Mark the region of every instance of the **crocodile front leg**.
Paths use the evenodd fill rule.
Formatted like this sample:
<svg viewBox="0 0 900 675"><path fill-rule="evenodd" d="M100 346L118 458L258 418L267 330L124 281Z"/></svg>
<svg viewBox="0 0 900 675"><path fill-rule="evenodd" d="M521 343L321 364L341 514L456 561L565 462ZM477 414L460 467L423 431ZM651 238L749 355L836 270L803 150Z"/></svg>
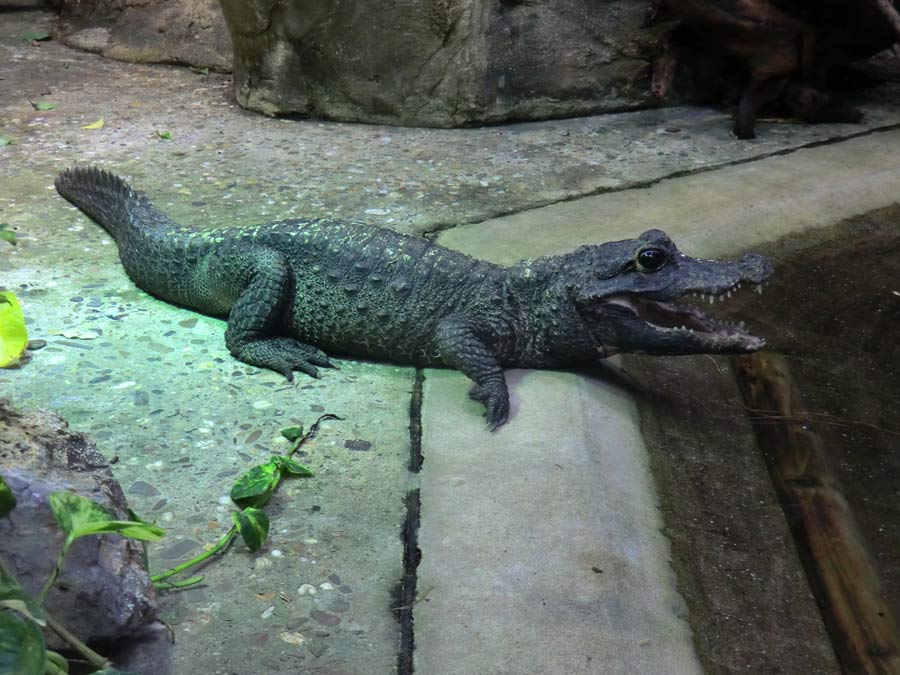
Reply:
<svg viewBox="0 0 900 675"><path fill-rule="evenodd" d="M436 332L436 340L441 357L446 365L458 369L476 383L470 393L471 397L485 405L486 409L485 417L491 430L495 430L507 421L509 412L509 397L504 375L495 354L490 351L466 317L451 316L441 320Z"/></svg>
<svg viewBox="0 0 900 675"><path fill-rule="evenodd" d="M318 378L318 367L334 367L327 355L316 347L279 334L284 328L284 317L295 301L291 267L285 255L272 249L250 245L231 248L213 253L206 262L207 294L213 305L220 291L227 289L223 294L235 297L229 313L225 335L226 346L235 357L248 364L277 371L292 382L294 369Z"/></svg>

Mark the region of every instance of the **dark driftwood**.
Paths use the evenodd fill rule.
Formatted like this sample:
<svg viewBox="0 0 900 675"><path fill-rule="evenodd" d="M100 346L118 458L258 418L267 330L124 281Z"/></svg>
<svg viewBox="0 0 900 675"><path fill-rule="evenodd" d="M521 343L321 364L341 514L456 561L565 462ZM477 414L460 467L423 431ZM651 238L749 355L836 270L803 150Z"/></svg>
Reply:
<svg viewBox="0 0 900 675"><path fill-rule="evenodd" d="M769 105L810 122L859 122L863 113L825 92L827 70L870 56L890 47L900 39L900 15L897 11L898 0L650 0L648 19L668 16L678 20L678 25L663 36L660 55L655 62L651 90L655 97L664 98L671 84L679 63L687 63L699 79L722 79L725 85L722 95L739 99L734 130L739 138L753 138L756 115L763 107ZM715 74L708 72L712 61L725 65Z"/></svg>
<svg viewBox="0 0 900 675"><path fill-rule="evenodd" d="M740 357L738 361L738 380L746 402L752 410L756 433L836 652L845 672L887 675L900 675L900 633L896 622L883 598L877 573L849 506L830 467L823 441L809 422L799 391L790 374L786 359L777 354L760 353Z"/></svg>

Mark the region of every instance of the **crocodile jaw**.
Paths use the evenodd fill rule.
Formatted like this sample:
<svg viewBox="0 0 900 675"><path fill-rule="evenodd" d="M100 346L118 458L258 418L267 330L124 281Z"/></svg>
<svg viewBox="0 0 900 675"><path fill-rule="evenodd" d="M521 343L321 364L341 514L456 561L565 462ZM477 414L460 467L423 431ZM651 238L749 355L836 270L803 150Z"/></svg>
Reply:
<svg viewBox="0 0 900 675"><path fill-rule="evenodd" d="M606 314L609 321L625 316L642 322L640 333L632 340L622 340L633 344L615 344L619 340L606 341L597 349L604 355L617 351L642 351L662 353L741 353L757 351L766 345L766 341L747 332L743 322L728 322L715 319L704 312L696 305L671 301L652 300L633 293L620 293L595 299L595 312ZM727 297L724 292L719 295L701 295L712 304ZM643 350L641 343L646 340L647 344ZM761 293L762 284L755 287ZM660 349L657 345L666 345Z"/></svg>

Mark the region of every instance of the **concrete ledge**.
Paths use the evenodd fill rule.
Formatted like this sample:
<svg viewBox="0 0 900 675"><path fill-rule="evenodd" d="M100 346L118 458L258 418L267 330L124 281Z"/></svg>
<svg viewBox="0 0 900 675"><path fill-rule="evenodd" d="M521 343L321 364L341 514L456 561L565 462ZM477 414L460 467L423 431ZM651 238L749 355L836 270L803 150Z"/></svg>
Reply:
<svg viewBox="0 0 900 675"><path fill-rule="evenodd" d="M423 555L418 571L419 604L414 609L416 633L415 672L437 675L665 673L669 675L701 673L670 567L668 543L663 536L635 406L629 395L603 380L561 372L516 370L507 372L512 398L512 421L496 433L487 432L478 406L465 398L470 382L453 371L428 371L424 388L423 429L422 515L419 542Z"/></svg>
<svg viewBox="0 0 900 675"><path fill-rule="evenodd" d="M623 190L562 203L447 231L438 240L441 244L507 265L519 259L566 252L582 244L630 238L649 228L663 228L690 255L712 257L729 255L791 234L810 233L857 215L897 203L900 198L900 153L884 151L900 146L900 130L894 129L835 143L683 177L664 180L648 188Z"/></svg>

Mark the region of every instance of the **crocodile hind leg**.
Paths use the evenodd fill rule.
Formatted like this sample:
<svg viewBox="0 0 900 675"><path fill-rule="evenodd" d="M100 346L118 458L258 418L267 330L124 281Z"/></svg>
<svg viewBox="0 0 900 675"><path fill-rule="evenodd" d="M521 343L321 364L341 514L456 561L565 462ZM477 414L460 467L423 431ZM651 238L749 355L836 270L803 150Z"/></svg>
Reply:
<svg viewBox="0 0 900 675"><path fill-rule="evenodd" d="M447 366L458 369L476 383L470 392L470 397L486 406L485 416L490 429L494 430L506 423L509 413L509 397L504 375L496 356L489 350L464 318L452 316L441 321L436 333L437 344L441 357Z"/></svg>
<svg viewBox="0 0 900 675"><path fill-rule="evenodd" d="M227 297L233 298L225 332L225 344L233 356L246 363L279 372L292 382L295 370L318 378L318 367L334 367L327 355L316 347L282 335L285 314L292 309L294 288L291 267L284 254L268 248L251 246L236 246L214 252L204 264L204 273L199 277L209 279L204 290L208 302L213 306Z"/></svg>

